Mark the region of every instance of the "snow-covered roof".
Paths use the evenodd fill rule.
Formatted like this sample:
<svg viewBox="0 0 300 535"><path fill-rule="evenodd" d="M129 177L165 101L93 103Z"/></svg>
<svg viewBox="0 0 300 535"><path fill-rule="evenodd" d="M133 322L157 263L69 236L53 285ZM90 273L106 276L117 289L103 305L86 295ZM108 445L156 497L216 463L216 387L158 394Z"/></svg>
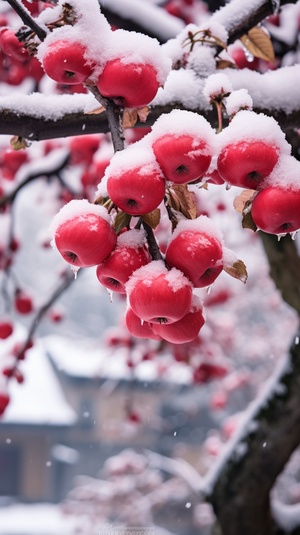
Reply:
<svg viewBox="0 0 300 535"><path fill-rule="evenodd" d="M11 400L4 414L0 420L0 429L2 424L22 424L60 426L69 426L75 423L77 418L76 414L67 401L64 395L58 379L45 351L43 344L39 341L29 350L24 361L19 365L25 378L24 382L21 385L12 379L9 383L9 392ZM6 347L5 341L1 341L0 348L0 358L5 356Z"/></svg>

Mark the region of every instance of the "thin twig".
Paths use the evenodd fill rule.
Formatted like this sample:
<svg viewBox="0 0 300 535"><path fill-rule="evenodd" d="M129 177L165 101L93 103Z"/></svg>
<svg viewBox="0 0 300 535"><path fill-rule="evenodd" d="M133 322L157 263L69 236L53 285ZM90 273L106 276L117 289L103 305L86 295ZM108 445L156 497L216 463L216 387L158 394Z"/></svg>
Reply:
<svg viewBox="0 0 300 535"><path fill-rule="evenodd" d="M38 38L42 41L46 38L47 34L47 32L37 24L35 20L31 16L27 10L25 10L23 6L16 0L6 0L10 5L12 8L19 16L25 25L32 29L32 31L36 34Z"/></svg>

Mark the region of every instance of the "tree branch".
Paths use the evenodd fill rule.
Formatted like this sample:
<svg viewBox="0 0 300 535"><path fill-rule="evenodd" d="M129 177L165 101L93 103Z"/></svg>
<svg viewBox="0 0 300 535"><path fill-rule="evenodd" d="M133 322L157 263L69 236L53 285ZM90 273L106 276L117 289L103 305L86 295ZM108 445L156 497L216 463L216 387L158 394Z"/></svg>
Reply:
<svg viewBox="0 0 300 535"><path fill-rule="evenodd" d="M37 24L35 20L30 15L28 11L24 9L24 7L16 0L6 0L10 5L12 8L19 16L25 25L32 29L32 31L36 34L38 38L42 41L46 38L47 34L47 32Z"/></svg>

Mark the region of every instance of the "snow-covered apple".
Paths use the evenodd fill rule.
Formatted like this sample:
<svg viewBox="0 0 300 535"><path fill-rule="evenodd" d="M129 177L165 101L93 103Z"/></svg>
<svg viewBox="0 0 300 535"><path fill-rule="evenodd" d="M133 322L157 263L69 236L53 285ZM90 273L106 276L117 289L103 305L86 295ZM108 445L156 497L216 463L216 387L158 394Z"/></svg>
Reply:
<svg viewBox="0 0 300 535"><path fill-rule="evenodd" d="M222 235L213 222L207 217L203 215L194 220L184 220L180 221L170 240L166 250L166 261L169 267L175 267L183 272L187 278L191 281L194 286L199 288L208 286L212 284L221 272L223 268L223 256Z"/></svg>
<svg viewBox="0 0 300 535"><path fill-rule="evenodd" d="M125 286L129 278L135 270L150 262L151 258L145 246L146 242L145 234L143 230L137 230L133 229L121 234L118 238L116 247L104 262L97 266L96 275L101 284L113 291L124 294L126 293Z"/></svg>
<svg viewBox="0 0 300 535"><path fill-rule="evenodd" d="M150 148L143 148L132 145L120 153L116 153L106 170L105 177L107 180L107 192L111 199L120 209L129 214L134 215L142 215L153 211L163 200L165 193L165 179L155 159L155 156Z"/></svg>
<svg viewBox="0 0 300 535"><path fill-rule="evenodd" d="M110 218L105 208L101 206L94 205L85 200L72 200L66 204L54 218L50 229L53 236L53 243L56 247L66 262L76 267L88 267L100 264L109 256L116 244L117 238L116 234L110 223Z"/></svg>
<svg viewBox="0 0 300 535"><path fill-rule="evenodd" d="M277 147L260 141L253 142L241 141L240 142L231 144L224 148L219 155L217 165L218 171L224 181L231 185L255 190L261 187L264 179L269 175L278 161L279 151Z"/></svg>
<svg viewBox="0 0 300 535"><path fill-rule="evenodd" d="M52 79L62 84L79 84L85 81L93 72L93 65L85 58L86 48L78 42L74 42L64 39L59 39L49 44L45 52L42 57L42 65L45 72Z"/></svg>
<svg viewBox="0 0 300 535"><path fill-rule="evenodd" d="M3 52L12 58L16 60L21 62L25 62L29 59L29 55L28 51L24 48L23 44L19 41L14 31L8 28L3 28L0 32L0 46Z"/></svg>
<svg viewBox="0 0 300 535"><path fill-rule="evenodd" d="M179 184L184 184L195 180L203 176L208 169L211 161L211 155L207 153L207 145L205 140L196 139L188 135L182 135L178 136L170 134L166 134L153 143L153 150L157 160L167 180Z"/></svg>
<svg viewBox="0 0 300 535"><path fill-rule="evenodd" d="M150 323L173 323L179 320L190 311L192 300L192 287L190 282L180 271L175 268L168 270L165 266L164 261L153 261L135 271L126 285L126 290L130 307L139 318Z"/></svg>

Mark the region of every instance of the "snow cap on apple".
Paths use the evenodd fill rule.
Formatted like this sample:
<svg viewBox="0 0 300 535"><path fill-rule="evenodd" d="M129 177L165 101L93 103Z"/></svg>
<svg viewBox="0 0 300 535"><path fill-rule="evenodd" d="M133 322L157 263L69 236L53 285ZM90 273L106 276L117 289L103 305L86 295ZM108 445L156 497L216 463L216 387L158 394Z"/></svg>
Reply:
<svg viewBox="0 0 300 535"><path fill-rule="evenodd" d="M56 247L66 262L77 268L94 266L103 262L112 251L116 244L117 238L116 234L111 225L110 217L104 207L92 204L85 200L70 200L56 215L53 220L50 228L50 232L53 238L52 245Z"/></svg>

